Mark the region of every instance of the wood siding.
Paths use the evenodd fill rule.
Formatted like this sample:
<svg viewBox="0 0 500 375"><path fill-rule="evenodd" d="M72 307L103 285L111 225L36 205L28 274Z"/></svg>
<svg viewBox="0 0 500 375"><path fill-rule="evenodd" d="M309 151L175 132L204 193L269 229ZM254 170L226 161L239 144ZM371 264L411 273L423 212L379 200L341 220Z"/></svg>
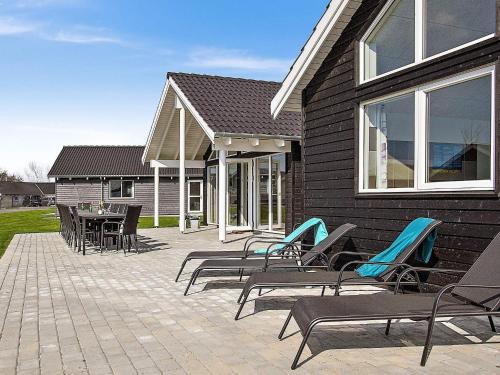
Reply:
<svg viewBox="0 0 500 375"><path fill-rule="evenodd" d="M92 202L96 207L101 199L101 181L98 179L91 179L87 180L83 179L64 180L60 179L56 184L56 203L75 205L79 202ZM103 195L105 203L120 203L142 205L142 215L153 215L154 211L154 183L153 178L142 178L138 180L134 178L134 198L112 199L109 198L109 185L108 181L103 181ZM160 178L160 185L159 189L160 197L160 206L159 211L160 215L179 215L179 183L178 178L168 178ZM187 182L186 184L186 206L187 204Z"/></svg>
<svg viewBox="0 0 500 375"><path fill-rule="evenodd" d="M438 232L432 265L462 269L467 269L500 229L500 200L498 196L500 169L500 145L498 71L497 76L496 172L496 193L470 193L468 194L442 193L435 195L425 193L378 195L357 195L357 164L358 126L357 114L359 103L365 100L418 85L491 63L499 63L500 42L495 38L377 80L361 85L357 83L357 59L358 41L384 4L385 0L365 0L304 92L303 109L305 117L303 148L302 152L304 189L290 189L296 196L293 201L304 200L304 217L320 216L327 222L330 230L343 223L350 222L359 225L349 240L339 246L353 249L375 251L382 250L391 242L410 220L420 216L431 217L444 221ZM429 285L442 284L450 281L450 277L437 274L428 279ZM294 214L293 223L299 222L300 215Z"/></svg>

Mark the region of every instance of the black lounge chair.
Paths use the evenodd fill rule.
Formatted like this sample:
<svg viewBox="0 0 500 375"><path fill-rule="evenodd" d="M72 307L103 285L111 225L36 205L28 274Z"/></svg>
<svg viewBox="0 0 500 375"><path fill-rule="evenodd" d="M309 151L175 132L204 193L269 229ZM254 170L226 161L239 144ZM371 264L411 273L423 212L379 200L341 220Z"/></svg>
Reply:
<svg viewBox="0 0 500 375"><path fill-rule="evenodd" d="M245 304L252 290L267 288L274 289L314 287L322 287L322 296L326 287L335 288L335 294L338 295L342 285L395 285L398 271L407 266L406 263L412 256L424 241L442 222L438 220L433 220L410 245L406 247L394 261L390 263L383 263L389 267L376 278L359 276L355 271L345 271L355 265L368 264L373 263L368 260L364 261L352 261L343 265L340 271L332 271L333 267L338 259L341 255L371 257L377 255L373 253L359 252L349 252L345 251L336 253L330 259L327 272L288 272L256 273L252 274L247 280L238 300L240 304L239 308L235 316L235 320L238 320ZM406 285L416 283L411 281L403 283Z"/></svg>
<svg viewBox="0 0 500 375"><path fill-rule="evenodd" d="M264 258L265 254L260 253L250 250L251 247L256 244L267 245L268 247L275 246L291 245L299 241L311 228L307 228L306 231L297 233L294 237L293 232L284 238L282 237L256 235L252 236L246 240L242 251L194 251L189 253L184 260L174 282L177 282L187 262L196 259L202 260L215 259L243 259L251 257ZM301 247L305 248L307 245L302 244Z"/></svg>
<svg viewBox="0 0 500 375"><path fill-rule="evenodd" d="M308 269L318 267L326 269L328 262L325 252L330 249L332 245L347 233L355 228L357 225L349 224L343 224L328 235L329 236L309 250L300 250L294 244L289 244L275 253L271 244L269 247L265 258L257 259L217 259L204 261L193 273L184 293L186 296L190 286L194 284L201 271L208 270L239 270L241 280L244 270L249 270L253 272L264 271L271 269L284 269L288 268L297 269ZM325 266L314 266L310 265L316 260L322 260Z"/></svg>
<svg viewBox="0 0 500 375"><path fill-rule="evenodd" d="M312 331L318 324L345 321L387 320L386 335L389 334L391 319L428 320L427 334L420 365L424 367L430 353L432 336L436 318L445 317L457 317L488 316L492 331L496 332L492 316L500 316L500 232L488 246L467 272L454 270L434 268L408 268L398 277L398 281L402 280L405 274L423 272L466 273L459 282L444 286L437 294L393 294L350 295L323 297L304 297L299 299L292 308L278 337L281 340L292 316L297 323L303 336L303 338L293 362L291 368L295 369L301 354ZM399 285L395 285L397 293Z"/></svg>

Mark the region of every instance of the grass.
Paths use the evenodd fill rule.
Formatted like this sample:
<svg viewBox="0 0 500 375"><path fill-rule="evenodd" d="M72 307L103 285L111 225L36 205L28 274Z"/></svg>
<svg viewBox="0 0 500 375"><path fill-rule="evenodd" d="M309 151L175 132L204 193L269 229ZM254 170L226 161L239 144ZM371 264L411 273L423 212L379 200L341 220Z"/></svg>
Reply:
<svg viewBox="0 0 500 375"><path fill-rule="evenodd" d="M0 256L2 256L11 240L15 234L24 233L31 233L54 232L59 231L59 220L54 216L55 211L54 207L49 209L20 211L13 211L0 213Z"/></svg>
<svg viewBox="0 0 500 375"><path fill-rule="evenodd" d="M36 233L55 232L59 231L59 219L55 217L55 208L49 208L47 209L37 210L15 211L17 210L0 212L0 258L15 234L28 233ZM178 226L178 218L171 216L160 216L160 227L174 227ZM140 229L153 228L153 217L141 217L138 226Z"/></svg>
<svg viewBox="0 0 500 375"><path fill-rule="evenodd" d="M159 227L177 227L178 225L178 217L172 216L160 216L159 219ZM154 221L154 217L141 217L139 221L138 228L143 229L153 228Z"/></svg>

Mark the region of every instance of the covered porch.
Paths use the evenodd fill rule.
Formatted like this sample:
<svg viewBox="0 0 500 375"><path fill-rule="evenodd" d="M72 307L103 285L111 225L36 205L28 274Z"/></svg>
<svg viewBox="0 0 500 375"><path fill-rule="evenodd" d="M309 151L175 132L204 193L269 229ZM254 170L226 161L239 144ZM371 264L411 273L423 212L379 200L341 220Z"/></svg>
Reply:
<svg viewBox="0 0 500 375"><path fill-rule="evenodd" d="M228 232L257 230L284 232L286 205L286 155L291 149L291 143L301 138L295 135L256 133L253 127L237 126L239 122L248 124L249 119L244 110L249 108L244 102L243 109L228 104L224 93L229 93L232 98L237 97L227 86L240 85L242 80L222 78L225 88L212 85L208 94L218 98L218 102L210 105L202 100L206 76L170 74L164 89L143 156L143 162L149 162L155 171L154 208L155 225L159 225L158 209L160 198L158 185L161 168L179 168L179 231L185 232L186 215L203 215L206 223L218 225L219 240L224 241ZM205 168L204 180L186 179L186 171L190 168ZM268 104L262 108L267 120L272 121ZM208 77L212 81L220 77ZM249 109L255 113L256 108Z"/></svg>

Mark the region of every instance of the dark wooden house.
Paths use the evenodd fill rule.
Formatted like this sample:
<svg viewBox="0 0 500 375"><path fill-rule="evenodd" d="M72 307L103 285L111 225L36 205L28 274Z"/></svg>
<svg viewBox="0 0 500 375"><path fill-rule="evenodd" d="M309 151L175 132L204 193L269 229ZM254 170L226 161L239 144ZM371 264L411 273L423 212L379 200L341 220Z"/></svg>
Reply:
<svg viewBox="0 0 500 375"><path fill-rule="evenodd" d="M100 202L109 203L139 204L143 206L142 213L146 215L152 215L154 210L154 170L148 163L142 164L141 157L144 150L144 146L64 146L49 172L48 176L55 179L55 194L57 203L73 205L80 203L90 203L96 208ZM159 201L159 215L176 215L179 210L179 179L178 168L166 168L161 171L159 178L159 189L161 194ZM202 181L203 169L189 168L186 172L186 179L194 181ZM200 213L199 209L196 213Z"/></svg>
<svg viewBox="0 0 500 375"><path fill-rule="evenodd" d="M500 229L500 172L499 81L498 76L500 43L498 38L499 22L499 2L494 0L466 1L427 0L337 0L331 2L295 62L270 106L276 118L284 111L303 112L302 146L294 148L293 157L296 172L291 182L295 187L288 205L295 223L306 217L323 217L331 228L349 221L358 225L346 245L359 250L382 250L409 221L421 216L443 220L435 246L433 265L466 270ZM429 279L430 285L448 282L447 276L438 274Z"/></svg>

